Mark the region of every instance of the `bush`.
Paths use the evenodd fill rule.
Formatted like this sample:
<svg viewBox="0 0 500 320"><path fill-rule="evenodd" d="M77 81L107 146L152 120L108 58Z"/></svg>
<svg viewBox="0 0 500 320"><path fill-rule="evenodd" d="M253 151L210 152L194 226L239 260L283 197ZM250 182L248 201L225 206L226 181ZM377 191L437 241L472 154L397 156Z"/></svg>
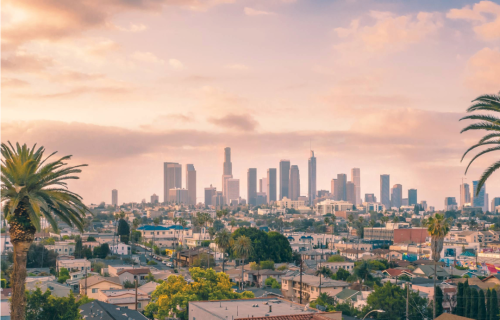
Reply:
<svg viewBox="0 0 500 320"><path fill-rule="evenodd" d="M339 255L331 255L333 256L329 257L328 262L343 262L345 261L344 257L343 257Z"/></svg>
<svg viewBox="0 0 500 320"><path fill-rule="evenodd" d="M106 268L106 264L105 264L102 262L96 262L92 264L92 269L94 272L101 273L102 268Z"/></svg>
<svg viewBox="0 0 500 320"><path fill-rule="evenodd" d="M156 265L159 264L155 261L154 260L150 260L147 264L148 265Z"/></svg>
<svg viewBox="0 0 500 320"><path fill-rule="evenodd" d="M128 280L126 280L123 284L124 288L128 289L129 288L135 288L135 283L131 282Z"/></svg>
<svg viewBox="0 0 500 320"><path fill-rule="evenodd" d="M63 267L63 268L60 269L59 276L57 280L59 283L63 283L67 281L66 280L70 279L69 270Z"/></svg>
<svg viewBox="0 0 500 320"><path fill-rule="evenodd" d="M279 267L276 269L279 271L284 271L288 269L287 265L283 265Z"/></svg>

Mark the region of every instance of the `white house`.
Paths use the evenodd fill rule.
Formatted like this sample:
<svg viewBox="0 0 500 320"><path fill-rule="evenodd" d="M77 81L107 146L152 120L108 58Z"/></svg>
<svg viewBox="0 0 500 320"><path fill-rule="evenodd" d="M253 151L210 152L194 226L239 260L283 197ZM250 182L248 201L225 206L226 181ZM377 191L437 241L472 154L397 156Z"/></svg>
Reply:
<svg viewBox="0 0 500 320"><path fill-rule="evenodd" d="M136 268L134 269L126 269L119 272L118 272L117 276L119 277L120 281L122 284L128 281L129 282L134 283L136 279L137 280L139 286L144 284L147 282L146 278L151 270L148 268Z"/></svg>
<svg viewBox="0 0 500 320"><path fill-rule="evenodd" d="M123 243L119 243L113 246L110 246L110 249L112 253L120 255L131 255L131 246Z"/></svg>
<svg viewBox="0 0 500 320"><path fill-rule="evenodd" d="M66 260L58 260L56 264L57 270L59 271L63 267L69 270L69 271L78 270L90 272L91 270L91 263L89 260L85 259L70 259Z"/></svg>

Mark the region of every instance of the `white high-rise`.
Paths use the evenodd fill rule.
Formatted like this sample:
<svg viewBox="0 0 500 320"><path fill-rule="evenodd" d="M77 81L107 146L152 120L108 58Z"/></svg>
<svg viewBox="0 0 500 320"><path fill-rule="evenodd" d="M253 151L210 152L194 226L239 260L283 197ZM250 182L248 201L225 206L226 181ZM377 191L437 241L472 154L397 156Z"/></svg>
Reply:
<svg viewBox="0 0 500 320"><path fill-rule="evenodd" d="M238 179L234 179L230 178L230 179L225 180L226 184L225 188L226 192L226 204L230 204L232 200L236 200L239 201L240 195L240 180Z"/></svg>
<svg viewBox="0 0 500 320"><path fill-rule="evenodd" d="M353 168L351 171L351 183L352 181L354 185L355 201L356 201L355 205L360 205L362 202L361 196L360 181L360 169L358 168Z"/></svg>

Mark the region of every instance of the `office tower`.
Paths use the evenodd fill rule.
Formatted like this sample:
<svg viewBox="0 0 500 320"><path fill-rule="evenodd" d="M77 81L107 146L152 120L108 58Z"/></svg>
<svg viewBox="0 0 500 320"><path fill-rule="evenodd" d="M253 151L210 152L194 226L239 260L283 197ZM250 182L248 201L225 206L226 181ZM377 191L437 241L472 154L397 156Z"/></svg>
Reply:
<svg viewBox="0 0 500 320"><path fill-rule="evenodd" d="M458 206L457 205L456 198L454 197L446 197L445 200L445 209L446 211L457 210Z"/></svg>
<svg viewBox="0 0 500 320"><path fill-rule="evenodd" d="M331 182L331 194L334 200L336 200L335 196L336 194L335 188L337 181L337 179L332 179Z"/></svg>
<svg viewBox="0 0 500 320"><path fill-rule="evenodd" d="M316 184L316 158L314 155L314 151L310 150L310 157L308 161L308 192L309 204L311 207L314 203L314 200L316 196L317 185Z"/></svg>
<svg viewBox="0 0 500 320"><path fill-rule="evenodd" d="M490 211L494 213L498 212L497 211L496 207L499 206L500 206L500 197L497 197L493 198L491 202L491 206Z"/></svg>
<svg viewBox="0 0 500 320"><path fill-rule="evenodd" d="M152 204L156 204L159 203L159 196L155 194L154 193L151 197L151 202Z"/></svg>
<svg viewBox="0 0 500 320"><path fill-rule="evenodd" d="M369 194L365 194L365 202L372 202L376 203L376 201L377 203L376 198L373 193Z"/></svg>
<svg viewBox="0 0 500 320"><path fill-rule="evenodd" d="M223 165L222 186L222 192L224 197L228 197L227 196L225 188L226 184L226 180L229 179L233 178L232 173L231 152L231 148L227 147L224 150L224 161Z"/></svg>
<svg viewBox="0 0 500 320"><path fill-rule="evenodd" d="M168 202L169 196L169 189L182 188L182 167L179 163L165 162L164 165L164 202Z"/></svg>
<svg viewBox="0 0 500 320"><path fill-rule="evenodd" d="M173 203L180 204L188 204L189 200L188 191L187 189L177 188L172 188L174 189L169 189L169 201Z"/></svg>
<svg viewBox="0 0 500 320"><path fill-rule="evenodd" d="M248 204L254 206L258 205L257 204L257 169L255 168L249 168L247 174L247 196Z"/></svg>
<svg viewBox="0 0 500 320"><path fill-rule="evenodd" d="M489 212L489 195L490 194L486 193L485 198L485 205L484 212Z"/></svg>
<svg viewBox="0 0 500 320"><path fill-rule="evenodd" d="M269 168L267 172L267 190L268 204L277 200L277 169L275 168Z"/></svg>
<svg viewBox="0 0 500 320"><path fill-rule="evenodd" d="M352 204L356 205L360 205L361 203L360 176L360 169L358 168L353 168L351 171L351 182L355 183L354 184L355 190L355 203Z"/></svg>
<svg viewBox="0 0 500 320"><path fill-rule="evenodd" d="M462 183L460 186L460 207L462 207L462 208L467 204L471 204L471 198L470 189L470 185L467 183Z"/></svg>
<svg viewBox="0 0 500 320"><path fill-rule="evenodd" d="M232 179L232 178L226 180L226 199L225 199L227 204L231 204L231 201L236 200L237 200L239 204L240 192L239 184L240 180L238 179Z"/></svg>
<svg viewBox="0 0 500 320"><path fill-rule="evenodd" d="M290 180L289 195L291 200L296 201L300 195L300 178L299 169L297 165L292 165L290 171L290 177L289 182Z"/></svg>
<svg viewBox="0 0 500 320"><path fill-rule="evenodd" d="M485 188L486 190L486 185L483 185L483 186L476 197L476 195L478 183L480 181L473 181L473 187L472 202L472 206L475 207L479 207L483 208L483 211L486 212L486 208L485 203L486 193Z"/></svg>
<svg viewBox="0 0 500 320"><path fill-rule="evenodd" d="M267 197L268 191L268 179L269 178L265 177L259 180L259 192L266 194Z"/></svg>
<svg viewBox="0 0 500 320"><path fill-rule="evenodd" d="M337 176L335 188L335 200L337 200L341 201L341 200L345 201L347 200L346 187L347 179L347 175L345 174L337 174Z"/></svg>
<svg viewBox="0 0 500 320"><path fill-rule="evenodd" d="M222 206L225 204L224 199L224 197L221 191L215 191L215 193L212 197L211 204L214 206L219 207L217 206Z"/></svg>
<svg viewBox="0 0 500 320"><path fill-rule="evenodd" d="M354 205L356 205L356 192L355 185L352 181L348 181L347 183L346 181L346 189L345 187L346 198L345 200L353 204Z"/></svg>
<svg viewBox="0 0 500 320"><path fill-rule="evenodd" d="M209 185L211 186L204 189L205 193L205 205L208 206L213 205L212 200L214 195L216 195L216 188L211 185Z"/></svg>
<svg viewBox="0 0 500 320"><path fill-rule="evenodd" d="M380 176L380 202L384 205L386 209L390 209L391 205L390 194L390 175L386 174L384 174Z"/></svg>
<svg viewBox="0 0 500 320"><path fill-rule="evenodd" d="M283 197L287 197L289 199L290 199L289 192L290 170L290 161L288 160L281 160L279 164L279 179L280 183L279 196L280 201Z"/></svg>
<svg viewBox="0 0 500 320"><path fill-rule="evenodd" d="M422 211L427 211L428 208L427 201L421 201L420 203L420 207L424 210Z"/></svg>
<svg viewBox="0 0 500 320"><path fill-rule="evenodd" d="M267 203L267 197L266 193L262 192L258 192L257 195L256 200L256 204L257 206L262 205Z"/></svg>
<svg viewBox="0 0 500 320"><path fill-rule="evenodd" d="M393 207L400 208L402 205L402 185L400 184L395 184L391 190L391 207Z"/></svg>
<svg viewBox="0 0 500 320"><path fill-rule="evenodd" d="M188 200L187 204L194 205L196 204L196 171L193 164L187 164L186 167L186 188L188 191Z"/></svg>
<svg viewBox="0 0 500 320"><path fill-rule="evenodd" d="M318 190L317 193L317 199L325 198L330 195L330 192L327 190Z"/></svg>
<svg viewBox="0 0 500 320"><path fill-rule="evenodd" d="M118 190L114 189L112 191L112 205L116 207L118 204Z"/></svg>
<svg viewBox="0 0 500 320"><path fill-rule="evenodd" d="M402 206L409 206L409 199L407 198L403 198L402 201Z"/></svg>
<svg viewBox="0 0 500 320"><path fill-rule="evenodd" d="M408 192L408 205L413 206L417 204L418 203L417 196L417 189L409 189Z"/></svg>

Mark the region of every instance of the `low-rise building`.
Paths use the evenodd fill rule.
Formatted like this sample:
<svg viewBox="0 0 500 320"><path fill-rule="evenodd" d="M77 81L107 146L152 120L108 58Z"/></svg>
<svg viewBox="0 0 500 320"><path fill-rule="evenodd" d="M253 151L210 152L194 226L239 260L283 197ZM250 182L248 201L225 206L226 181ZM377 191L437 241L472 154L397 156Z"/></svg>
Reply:
<svg viewBox="0 0 500 320"><path fill-rule="evenodd" d="M137 320L149 320L143 314L138 311L130 309L126 307L121 307L111 304L96 300L85 304L80 307L80 314L84 319L89 320L98 320L102 319L111 320L128 320L132 319Z"/></svg>
<svg viewBox="0 0 500 320"><path fill-rule="evenodd" d="M54 280L47 280L51 277L28 277L26 283L26 289L30 291L34 291L38 288L43 292L49 289L52 295L56 297L65 297L69 296L71 291L72 291L70 287L66 285L63 285ZM42 278L40 279L29 279L31 278Z"/></svg>
<svg viewBox="0 0 500 320"><path fill-rule="evenodd" d="M113 289L111 290L100 290L98 294L98 300L107 303L122 307L125 307L132 310L136 310L135 306L136 296L137 293L137 310L142 312L151 299L149 295L139 290L132 289Z"/></svg>
<svg viewBox="0 0 500 320"><path fill-rule="evenodd" d="M134 283L137 279L139 286L144 284L147 282L146 278L151 270L148 268L136 268L132 269L125 269L117 273L121 283L123 284L126 282Z"/></svg>
<svg viewBox="0 0 500 320"><path fill-rule="evenodd" d="M62 260L57 260L56 265L56 266L58 273L60 269L64 267L70 271L83 271L87 270L87 272L91 272L91 263L89 260L85 259L64 259Z"/></svg>
<svg viewBox="0 0 500 320"><path fill-rule="evenodd" d="M336 273L339 269L343 269L352 273L354 268L354 262L349 262L343 261L345 262L323 262L316 268L320 269L321 267L325 267L331 270L333 272L331 273Z"/></svg>
<svg viewBox="0 0 500 320"><path fill-rule="evenodd" d="M46 250L53 250L59 254L60 255L71 255L74 253L75 247L75 243L73 242L62 241L58 242L54 242L56 243L53 245L45 245Z"/></svg>
<svg viewBox="0 0 500 320"><path fill-rule="evenodd" d="M282 277L282 291L284 296L287 297L296 299L300 297L300 293L302 292L302 298L306 301L311 301L316 299L320 293L320 286L322 293L326 293L331 296L334 296L345 288L349 287L351 285L344 281L333 280L326 278L321 278L317 276L307 275L299 275L291 277ZM302 279L302 287L300 284ZM321 280L321 286L319 285Z"/></svg>
<svg viewBox="0 0 500 320"><path fill-rule="evenodd" d="M128 269L132 269L135 267L132 265L119 265L115 266L109 265L107 269L108 274L112 277L118 277L118 273L124 270Z"/></svg>
<svg viewBox="0 0 500 320"><path fill-rule="evenodd" d="M123 289L123 288L118 277L110 277L93 276L80 280L80 295L86 295L90 298L94 299L98 299L100 291L105 290Z"/></svg>
<svg viewBox="0 0 500 320"><path fill-rule="evenodd" d="M110 249L113 254L124 255L131 255L131 246L123 243L119 243L112 246L110 246Z"/></svg>

